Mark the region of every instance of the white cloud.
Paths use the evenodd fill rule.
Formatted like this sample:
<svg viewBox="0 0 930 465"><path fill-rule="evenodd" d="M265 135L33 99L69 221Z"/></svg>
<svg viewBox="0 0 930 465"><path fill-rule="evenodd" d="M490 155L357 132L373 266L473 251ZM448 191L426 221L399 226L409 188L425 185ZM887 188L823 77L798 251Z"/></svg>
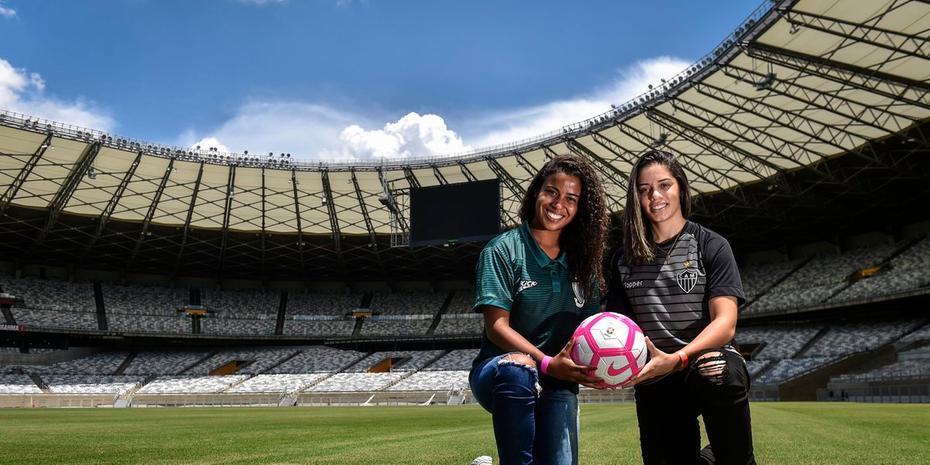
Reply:
<svg viewBox="0 0 930 465"><path fill-rule="evenodd" d="M15 10L11 8L4 5L4 1L0 0L0 16L10 18L15 17L17 14Z"/></svg>
<svg viewBox="0 0 930 465"><path fill-rule="evenodd" d="M43 78L37 73L15 68L7 61L0 57L0 108L54 121L66 123L104 131L111 131L115 126L114 120L94 104L80 99L70 102L61 100L45 95L46 84Z"/></svg>
<svg viewBox="0 0 930 465"><path fill-rule="evenodd" d="M228 153L229 151L228 147L222 143L215 137L205 137L190 146L191 149L197 149L205 151L212 149L216 149L216 151L223 153Z"/></svg>
<svg viewBox="0 0 930 465"><path fill-rule="evenodd" d="M452 155L487 146L513 142L535 137L610 110L612 104L621 104L648 90L648 84L658 85L661 78L669 79L689 65L686 61L666 56L639 62L619 72L615 81L604 87L573 99L560 100L527 107L494 111L476 115L463 121L454 131L440 115L409 113L393 122L391 117L377 116L368 113L340 111L329 105L315 103L253 102L242 105L233 116L214 130L206 131L189 130L180 137L180 146L227 147L238 154L246 150L255 155L286 152L304 160L347 161ZM209 137L212 143L202 143Z"/></svg>
<svg viewBox="0 0 930 465"><path fill-rule="evenodd" d="M441 116L431 114L421 115L411 112L395 122L385 124L382 130L365 130L357 125L350 125L339 134L343 152L340 158L361 159L393 159L453 154L471 150L454 131L450 130Z"/></svg>
<svg viewBox="0 0 930 465"><path fill-rule="evenodd" d="M610 110L612 104L621 104L647 91L650 84L658 86L661 78L668 79L688 67L690 63L680 59L668 57L660 57L638 62L618 73L618 79L606 87L576 98L551 102L529 107L505 110L479 116L466 123L467 131L463 131L471 143L478 147L482 147L514 142L538 136L558 129L566 125L584 120Z"/></svg>

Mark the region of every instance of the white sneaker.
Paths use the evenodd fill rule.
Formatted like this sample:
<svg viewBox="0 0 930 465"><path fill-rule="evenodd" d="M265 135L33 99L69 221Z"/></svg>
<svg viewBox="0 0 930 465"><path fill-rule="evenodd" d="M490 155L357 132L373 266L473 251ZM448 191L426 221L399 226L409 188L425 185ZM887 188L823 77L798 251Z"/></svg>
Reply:
<svg viewBox="0 0 930 465"><path fill-rule="evenodd" d="M492 458L489 456L484 455L486 456L480 456L475 458L471 463L471 465L491 465L492 463Z"/></svg>

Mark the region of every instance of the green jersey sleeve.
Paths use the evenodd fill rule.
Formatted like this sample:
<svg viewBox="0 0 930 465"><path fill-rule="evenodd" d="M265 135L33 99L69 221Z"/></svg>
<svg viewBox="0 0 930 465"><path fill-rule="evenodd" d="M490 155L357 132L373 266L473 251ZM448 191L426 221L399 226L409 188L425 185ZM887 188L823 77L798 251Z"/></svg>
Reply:
<svg viewBox="0 0 930 465"><path fill-rule="evenodd" d="M486 247L480 254L477 266L476 281L476 288L474 310L480 312L482 306L493 306L510 311L513 303L513 285L515 273L511 261L504 256L499 249L492 247Z"/></svg>

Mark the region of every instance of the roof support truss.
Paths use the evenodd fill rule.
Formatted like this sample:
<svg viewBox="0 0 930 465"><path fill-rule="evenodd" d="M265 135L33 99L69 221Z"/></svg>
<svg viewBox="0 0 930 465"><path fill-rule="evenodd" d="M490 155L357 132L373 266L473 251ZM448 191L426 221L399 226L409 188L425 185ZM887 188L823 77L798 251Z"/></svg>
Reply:
<svg viewBox="0 0 930 465"><path fill-rule="evenodd" d="M626 191L627 187L627 183L623 173L616 167L602 158L583 144L572 138L567 138L565 142L570 151L580 157L593 160L605 170L601 172L606 175L610 181L620 187L621 191ZM607 192L608 201L615 205L621 205L623 204Z"/></svg>
<svg viewBox="0 0 930 465"><path fill-rule="evenodd" d="M930 108L928 97L930 93L930 84L830 60L758 43L751 43L746 48L747 54L751 57L771 62L804 74L812 74L837 83L881 95L894 101L898 101L923 108Z"/></svg>
<svg viewBox="0 0 930 465"><path fill-rule="evenodd" d="M359 205L368 233L370 242L373 246L377 246L377 242L376 233L367 208L362 191L361 191L354 168L351 172L351 178Z"/></svg>
<svg viewBox="0 0 930 465"><path fill-rule="evenodd" d="M193 190L182 230L182 236L178 251L175 258L174 269L175 274L178 272L185 248L188 241L194 209L197 202L205 163L201 162L198 169L198 174L195 181Z"/></svg>
<svg viewBox="0 0 930 465"><path fill-rule="evenodd" d="M225 255L228 243L228 234L230 217L235 194L235 181L237 165L233 164L228 167L228 176L226 198L224 205L222 237L220 246L218 266L218 270L222 272L225 259Z"/></svg>
<svg viewBox="0 0 930 465"><path fill-rule="evenodd" d="M116 207L119 203L142 158L142 152L139 151L117 188L109 200L106 206L97 219L97 227L94 235L90 239L82 252L81 257L83 259L100 238Z"/></svg>
<svg viewBox="0 0 930 465"><path fill-rule="evenodd" d="M51 145L53 135L49 132L40 146L36 150L29 159L13 181L0 199L0 217L4 216L13 199L17 194L22 186L46 151Z"/></svg>
<svg viewBox="0 0 930 465"><path fill-rule="evenodd" d="M61 213L74 193L83 178L93 163L102 146L101 142L95 142L86 146L73 167L71 171L60 187L49 206L49 214L47 220L36 241L34 246L38 246L42 243L56 223Z"/></svg>
<svg viewBox="0 0 930 465"><path fill-rule="evenodd" d="M306 245L303 234L298 191L297 187L299 183L296 176L296 169L291 170L292 191L294 206L294 212L296 220L297 230L297 245L300 268L301 272L306 272L304 249Z"/></svg>
<svg viewBox="0 0 930 465"><path fill-rule="evenodd" d="M916 35L907 34L874 26L868 23L882 18L884 14L862 23L855 23L807 12L785 9L781 13L786 20L793 25L807 28L834 35L847 39L849 43L864 43L902 55L926 60L930 53L930 39Z"/></svg>
<svg viewBox="0 0 930 465"><path fill-rule="evenodd" d="M164 191L171 174L174 169L175 159L171 158L168 164L150 205L143 220L142 226L139 235L136 239L130 258L126 263L124 271L128 269L134 262L140 250L142 245L149 233L149 229L151 221L155 214L161 197Z"/></svg>
<svg viewBox="0 0 930 465"><path fill-rule="evenodd" d="M525 190L508 171L501 166L493 157L487 157L486 160L490 168L511 192L514 200L518 204L521 202L525 194ZM513 216L511 212L506 209L502 209L511 225L519 224L519 219Z"/></svg>

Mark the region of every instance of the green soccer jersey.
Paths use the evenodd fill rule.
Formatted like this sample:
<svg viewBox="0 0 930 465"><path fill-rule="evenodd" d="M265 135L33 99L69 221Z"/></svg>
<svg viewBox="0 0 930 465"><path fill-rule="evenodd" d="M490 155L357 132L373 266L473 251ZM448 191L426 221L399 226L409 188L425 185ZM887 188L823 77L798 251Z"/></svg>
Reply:
<svg viewBox="0 0 930 465"><path fill-rule="evenodd" d="M547 355L556 355L564 346L582 320L598 311L601 298L596 289L591 298L585 299L582 286L569 280L567 261L564 250L556 259L550 259L534 240L526 223L519 227L505 232L491 240L482 251L477 265L475 310L481 312L485 306L497 307L510 312L510 326ZM485 331L483 335L482 347L475 360L475 364L492 357L506 353L489 340ZM539 382L545 387L567 388L577 392L577 384L558 380L542 375Z"/></svg>

